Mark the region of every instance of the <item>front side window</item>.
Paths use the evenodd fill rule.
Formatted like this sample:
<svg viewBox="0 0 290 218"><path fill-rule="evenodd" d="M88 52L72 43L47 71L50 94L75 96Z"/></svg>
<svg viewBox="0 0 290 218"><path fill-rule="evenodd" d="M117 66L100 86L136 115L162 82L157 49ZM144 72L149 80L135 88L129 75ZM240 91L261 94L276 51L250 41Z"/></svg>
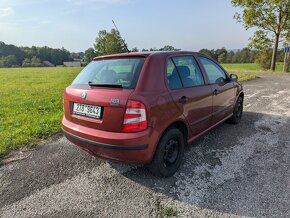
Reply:
<svg viewBox="0 0 290 218"><path fill-rule="evenodd" d="M116 59L109 59L92 61L88 66L83 69L73 82L72 85L88 85L89 82L94 84L101 85L103 84L108 85L120 85L124 88L132 89L135 88L138 78L144 62L144 58L120 58Z"/></svg>
<svg viewBox="0 0 290 218"><path fill-rule="evenodd" d="M179 57L174 57L168 61L167 68L167 75L169 87L172 89L175 89L183 87L187 88L190 87L199 86L204 84L204 80L201 72L195 60L192 56L181 56Z"/></svg>
<svg viewBox="0 0 290 218"><path fill-rule="evenodd" d="M200 58L201 63L203 66L206 72L209 79L209 81L211 84L220 83L226 80L226 75L222 68L219 66L214 62L207 58L203 57Z"/></svg>

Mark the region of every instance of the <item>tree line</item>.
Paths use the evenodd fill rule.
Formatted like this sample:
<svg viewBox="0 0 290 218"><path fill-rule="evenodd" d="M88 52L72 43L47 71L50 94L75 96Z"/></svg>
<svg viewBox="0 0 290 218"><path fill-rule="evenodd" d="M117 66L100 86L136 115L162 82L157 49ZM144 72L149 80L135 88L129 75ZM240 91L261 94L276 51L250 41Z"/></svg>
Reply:
<svg viewBox="0 0 290 218"><path fill-rule="evenodd" d="M271 66L272 48L260 49L251 48L247 47L242 49L234 50L228 50L224 47L219 49L209 49L205 48L198 51L210 57L221 63L256 63L260 64L263 69L268 70ZM87 64L95 57L105 55L119 53L123 53L127 52L126 46L123 41L120 34L116 29L112 29L110 32L103 30L100 31L96 39L94 46L88 49L84 52L84 60ZM181 50L170 45L166 45L160 48L143 49L140 51L179 51ZM284 53L283 49L277 49L276 60L274 61L283 62ZM136 47L131 49L131 52L137 52L140 50Z"/></svg>
<svg viewBox="0 0 290 218"><path fill-rule="evenodd" d="M253 49L246 47L246 48L235 50L227 50L224 48L208 50L209 49L201 49L199 52L211 57L217 61L221 63L256 63L260 64L261 67L266 70L270 69L271 65L271 60L272 50L270 49L261 50ZM283 49L279 49L277 50L277 54L276 61L279 62L283 62L284 57L284 53Z"/></svg>
<svg viewBox="0 0 290 218"><path fill-rule="evenodd" d="M48 61L55 65L62 65L64 61L68 61L73 60L69 51L63 48L59 49L50 48L46 46L42 47L38 47L34 46L30 47L18 47L14 45L10 45L3 43L5 42L0 42L0 67L33 67L42 66L44 61Z"/></svg>

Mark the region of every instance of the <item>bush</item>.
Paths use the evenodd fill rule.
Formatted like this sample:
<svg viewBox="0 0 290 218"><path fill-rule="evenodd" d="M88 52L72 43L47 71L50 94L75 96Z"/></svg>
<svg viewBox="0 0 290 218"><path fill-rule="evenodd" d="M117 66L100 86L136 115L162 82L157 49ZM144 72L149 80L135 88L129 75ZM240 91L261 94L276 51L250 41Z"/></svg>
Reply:
<svg viewBox="0 0 290 218"><path fill-rule="evenodd" d="M265 50L261 50L256 57L255 62L256 63L260 65L263 70L269 70L271 66L272 50L273 49L263 49Z"/></svg>

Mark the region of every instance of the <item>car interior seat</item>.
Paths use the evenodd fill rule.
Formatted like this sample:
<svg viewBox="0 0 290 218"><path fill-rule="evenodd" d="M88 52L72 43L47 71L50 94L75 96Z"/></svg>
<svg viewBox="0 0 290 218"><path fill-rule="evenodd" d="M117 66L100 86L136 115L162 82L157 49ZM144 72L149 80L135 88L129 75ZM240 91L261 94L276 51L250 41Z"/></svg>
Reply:
<svg viewBox="0 0 290 218"><path fill-rule="evenodd" d="M117 81L117 75L115 71L113 70L103 70L101 73L101 79L103 83L108 84L115 84Z"/></svg>

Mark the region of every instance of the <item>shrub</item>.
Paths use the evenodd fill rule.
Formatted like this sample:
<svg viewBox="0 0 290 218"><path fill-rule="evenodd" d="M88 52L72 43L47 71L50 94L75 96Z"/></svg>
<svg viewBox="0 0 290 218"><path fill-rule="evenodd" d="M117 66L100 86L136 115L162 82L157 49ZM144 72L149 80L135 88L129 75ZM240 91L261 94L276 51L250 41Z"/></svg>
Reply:
<svg viewBox="0 0 290 218"><path fill-rule="evenodd" d="M273 49L263 49L265 50L261 50L256 57L255 62L259 64L262 68L264 70L269 70L271 66L272 50Z"/></svg>

